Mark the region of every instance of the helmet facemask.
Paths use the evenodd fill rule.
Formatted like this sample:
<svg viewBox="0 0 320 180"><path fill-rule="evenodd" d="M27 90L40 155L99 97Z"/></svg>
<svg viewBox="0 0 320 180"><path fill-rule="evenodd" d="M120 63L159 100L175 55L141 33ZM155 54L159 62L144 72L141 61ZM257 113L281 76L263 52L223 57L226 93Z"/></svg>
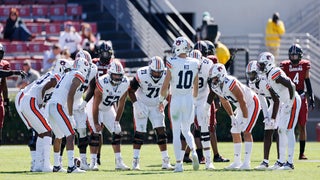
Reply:
<svg viewBox="0 0 320 180"><path fill-rule="evenodd" d="M123 74L121 74L111 73L110 75L111 83L114 85L118 85L122 82L123 76Z"/></svg>
<svg viewBox="0 0 320 180"><path fill-rule="evenodd" d="M151 68L150 69L150 74L151 78L155 81L159 81L160 80L162 76L164 71L162 70L158 71L154 70Z"/></svg>
<svg viewBox="0 0 320 180"><path fill-rule="evenodd" d="M246 73L247 77L247 78L249 81L249 83L253 84L259 81L260 79L257 72L255 71L251 71L253 72L248 72Z"/></svg>

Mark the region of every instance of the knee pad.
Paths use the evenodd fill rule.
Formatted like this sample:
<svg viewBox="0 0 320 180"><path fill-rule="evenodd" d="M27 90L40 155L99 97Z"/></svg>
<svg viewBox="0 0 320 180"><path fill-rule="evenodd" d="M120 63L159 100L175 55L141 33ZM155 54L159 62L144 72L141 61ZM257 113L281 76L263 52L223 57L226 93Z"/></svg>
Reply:
<svg viewBox="0 0 320 180"><path fill-rule="evenodd" d="M100 143L100 141L101 135L99 134L93 133L90 135L89 144L91 146L98 147Z"/></svg>
<svg viewBox="0 0 320 180"><path fill-rule="evenodd" d="M113 133L112 138L112 143L110 144L115 145L119 145L121 142L121 135Z"/></svg>
<svg viewBox="0 0 320 180"><path fill-rule="evenodd" d="M32 150L36 150L36 143L38 135L34 130L32 130L32 134L29 141L28 145L31 151Z"/></svg>
<svg viewBox="0 0 320 180"><path fill-rule="evenodd" d="M89 143L89 140L87 136L83 138L79 138L78 145L78 147L80 151L80 153L85 152L86 152L86 149Z"/></svg>
<svg viewBox="0 0 320 180"><path fill-rule="evenodd" d="M201 132L201 141L210 141L210 133L208 132Z"/></svg>
<svg viewBox="0 0 320 180"><path fill-rule="evenodd" d="M134 137L133 144L137 144L142 145L144 142L145 133L137 133L137 131L134 135Z"/></svg>
<svg viewBox="0 0 320 180"><path fill-rule="evenodd" d="M201 138L201 132L200 127L199 129L195 129L194 132L194 137L197 138Z"/></svg>
<svg viewBox="0 0 320 180"><path fill-rule="evenodd" d="M167 142L167 134L165 133L161 134L160 133L157 137L157 144L160 145L168 143Z"/></svg>

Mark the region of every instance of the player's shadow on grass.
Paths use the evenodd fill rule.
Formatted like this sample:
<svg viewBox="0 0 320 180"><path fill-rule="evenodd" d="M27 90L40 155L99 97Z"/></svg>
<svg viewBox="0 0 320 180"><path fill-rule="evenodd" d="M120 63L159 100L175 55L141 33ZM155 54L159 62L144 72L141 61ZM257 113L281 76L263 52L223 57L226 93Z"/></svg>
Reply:
<svg viewBox="0 0 320 180"><path fill-rule="evenodd" d="M0 171L0 174L24 174L28 173L31 174L30 171Z"/></svg>

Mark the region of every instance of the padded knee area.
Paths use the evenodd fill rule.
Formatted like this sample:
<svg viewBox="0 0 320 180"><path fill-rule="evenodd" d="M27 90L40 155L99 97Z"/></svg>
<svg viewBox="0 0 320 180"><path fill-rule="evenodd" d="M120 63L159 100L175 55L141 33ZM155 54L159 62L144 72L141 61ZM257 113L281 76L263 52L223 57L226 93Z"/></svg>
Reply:
<svg viewBox="0 0 320 180"><path fill-rule="evenodd" d="M159 134L157 137L157 144L160 145L168 143L167 142L167 134L165 133L163 134Z"/></svg>
<svg viewBox="0 0 320 180"><path fill-rule="evenodd" d="M194 137L197 138L201 138L201 132L200 128L195 130L194 131Z"/></svg>
<svg viewBox="0 0 320 180"><path fill-rule="evenodd" d="M134 144L136 144L143 145L144 141L145 133L137 133L137 131L134 135L133 145Z"/></svg>
<svg viewBox="0 0 320 180"><path fill-rule="evenodd" d="M119 145L121 142L121 135L113 133L112 138L112 143L110 144L115 145Z"/></svg>
<svg viewBox="0 0 320 180"><path fill-rule="evenodd" d="M101 135L99 134L92 133L90 136L89 145L91 146L98 147L100 142Z"/></svg>
<svg viewBox="0 0 320 180"><path fill-rule="evenodd" d="M79 138L78 145L78 147L80 151L80 153L86 152L86 149L89 143L89 141L88 137L83 137L85 138Z"/></svg>

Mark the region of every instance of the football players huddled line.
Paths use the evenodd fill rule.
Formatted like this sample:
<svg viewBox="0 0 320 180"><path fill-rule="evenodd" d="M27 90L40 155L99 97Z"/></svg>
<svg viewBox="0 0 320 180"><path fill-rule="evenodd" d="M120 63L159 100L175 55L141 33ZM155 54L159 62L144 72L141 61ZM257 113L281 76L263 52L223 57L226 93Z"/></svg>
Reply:
<svg viewBox="0 0 320 180"><path fill-rule="evenodd" d="M112 146L115 157L115 170L131 170L123 161L121 153L121 129L120 120L124 109L126 98L129 97L133 105L134 129L132 170L140 170L140 150L143 143L147 128L147 123L149 119L156 132L158 144L162 158L162 169L183 172L183 158L186 150L181 145L180 134L182 134L191 150L194 171L199 169L199 161L194 138L190 130L190 126L194 121L200 133L200 138L204 154L205 170L214 170L215 168L211 160L210 142L213 125L210 116L215 114L215 109L213 105L214 98L218 97L231 120L231 133L234 145L234 161L224 170L250 170L253 139L251 132L255 125L261 108L264 115L265 130L264 135L264 155L262 163L254 169L259 170L294 170L293 157L295 141L294 129L297 123L301 102L300 96L295 89L295 85L280 68L275 66L274 57L270 52L262 52L256 61L250 61L246 69L249 86L244 85L235 77L228 74L224 65L217 62L214 53L202 52L203 48L192 50L187 39L179 36L174 42L172 47L173 57L166 60L166 66L159 56L152 57L148 66L142 67L138 69L135 77L130 81L125 73L120 61L114 58L112 48L106 43L101 43L101 57L97 60L92 60L90 54L83 50L78 52L73 62L62 59L58 60L51 71L45 74L39 79L20 91L17 95L15 104L21 118L28 129L32 128L39 134L36 143L36 152L32 152L31 172L55 172L82 173L88 170L97 171L99 167L98 156L102 133L104 126L112 135ZM174 153L176 160L174 168L170 163L169 154L167 150L167 139L164 109L169 102L169 114L172 125ZM274 132L279 134L277 162L269 168L269 154ZM60 156L60 140L66 136L66 146L68 162L67 170L63 168ZM76 133L78 137L78 146L80 153L80 164L75 164L74 157L74 141ZM216 140L213 147L214 153L213 162L229 162L218 154ZM54 165L50 163L52 132L57 140L54 146ZM241 160L242 138L242 132L245 146L244 161ZM87 162L86 149L89 144L91 163ZM208 44L208 42L198 42L198 44ZM286 151L289 152L286 160ZM86 91L85 99L82 98Z"/></svg>

